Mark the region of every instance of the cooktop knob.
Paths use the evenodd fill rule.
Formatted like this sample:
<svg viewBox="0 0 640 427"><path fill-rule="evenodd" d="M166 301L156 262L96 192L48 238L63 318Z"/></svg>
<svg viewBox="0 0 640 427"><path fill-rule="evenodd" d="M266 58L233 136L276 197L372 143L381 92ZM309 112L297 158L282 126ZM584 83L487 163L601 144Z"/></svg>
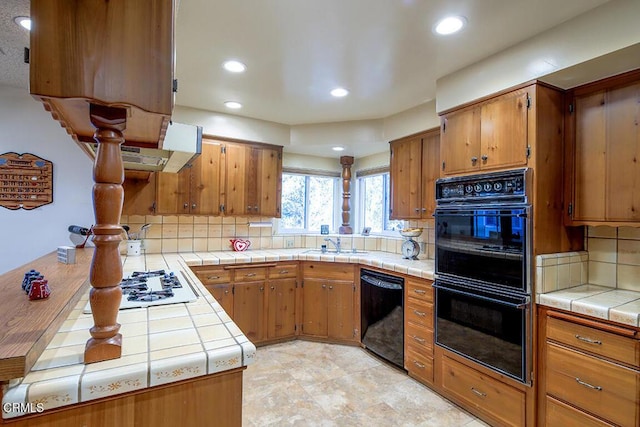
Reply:
<svg viewBox="0 0 640 427"><path fill-rule="evenodd" d="M480 183L476 183L478 184L475 184L474 188L476 192L481 192L482 190L482 185Z"/></svg>
<svg viewBox="0 0 640 427"><path fill-rule="evenodd" d="M473 190L473 186L469 184L467 186L466 184L465 191L467 193L471 193Z"/></svg>
<svg viewBox="0 0 640 427"><path fill-rule="evenodd" d="M485 189L483 190L487 192L491 191L492 187L493 186L489 183L485 183L483 187Z"/></svg>
<svg viewBox="0 0 640 427"><path fill-rule="evenodd" d="M501 182L495 182L493 185L494 190L496 191L500 191L502 190L503 186Z"/></svg>

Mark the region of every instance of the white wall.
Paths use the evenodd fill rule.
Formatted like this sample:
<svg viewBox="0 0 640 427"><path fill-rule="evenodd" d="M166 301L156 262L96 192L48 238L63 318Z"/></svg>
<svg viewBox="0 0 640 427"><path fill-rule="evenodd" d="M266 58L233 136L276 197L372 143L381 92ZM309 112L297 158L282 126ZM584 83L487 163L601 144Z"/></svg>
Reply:
<svg viewBox="0 0 640 427"><path fill-rule="evenodd" d="M70 224L89 226L94 222L92 199L92 162L76 145L50 114L23 89L0 85L0 154L7 152L30 153L51 161L53 165L53 203L31 210L10 210L0 206L0 274L25 264L34 259L55 250L60 245L71 245L67 229ZM57 284L51 284L54 293Z"/></svg>
<svg viewBox="0 0 640 427"><path fill-rule="evenodd" d="M539 35L456 72L440 78L437 82L437 111L441 112L516 85L583 63L588 67L588 61L631 46L640 42L640 0L615 0L607 3ZM612 74L607 72L603 75L593 75L594 80ZM572 85L569 80L563 87L573 87L581 82ZM640 58L636 57L635 67L640 66Z"/></svg>

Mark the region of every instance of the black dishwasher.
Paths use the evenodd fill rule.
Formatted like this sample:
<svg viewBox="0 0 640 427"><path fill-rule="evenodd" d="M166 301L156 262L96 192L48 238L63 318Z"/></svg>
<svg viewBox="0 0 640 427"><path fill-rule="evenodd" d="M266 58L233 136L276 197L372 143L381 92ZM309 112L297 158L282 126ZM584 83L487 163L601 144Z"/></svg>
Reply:
<svg viewBox="0 0 640 427"><path fill-rule="evenodd" d="M365 348L370 351L404 370L404 314L403 310L404 278L366 269L361 269L360 277L361 295L361 341Z"/></svg>

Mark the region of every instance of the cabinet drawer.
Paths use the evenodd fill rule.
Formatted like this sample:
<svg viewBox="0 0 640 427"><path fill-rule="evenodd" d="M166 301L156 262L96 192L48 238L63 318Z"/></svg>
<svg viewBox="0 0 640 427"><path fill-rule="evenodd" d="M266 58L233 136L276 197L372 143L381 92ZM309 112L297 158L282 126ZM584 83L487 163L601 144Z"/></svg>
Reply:
<svg viewBox="0 0 640 427"><path fill-rule="evenodd" d="M409 299L406 304L405 315L407 321L415 324L420 326L424 326L433 329L433 304L428 303L424 303L414 300Z"/></svg>
<svg viewBox="0 0 640 427"><path fill-rule="evenodd" d="M420 281L412 279L406 279L405 285L407 292L407 296L411 298L415 298L425 302L433 303L433 291L430 281Z"/></svg>
<svg viewBox="0 0 640 427"><path fill-rule="evenodd" d="M640 341L632 338L625 337L601 330L548 316L547 321L547 326L546 330L547 338L582 350L625 363L636 366L640 366Z"/></svg>
<svg viewBox="0 0 640 427"><path fill-rule="evenodd" d="M433 358L425 355L420 349L412 346L408 346L405 356L405 368L412 374L420 379L429 383L433 383Z"/></svg>
<svg viewBox="0 0 640 427"><path fill-rule="evenodd" d="M546 399L545 422L544 426L551 427L613 427L613 425L603 421L555 399L551 397L547 396Z"/></svg>
<svg viewBox="0 0 640 427"><path fill-rule="evenodd" d="M327 279L351 281L352 283L355 279L355 268L353 264L341 263L325 263L305 262L303 265L303 274L305 278L309 277Z"/></svg>
<svg viewBox="0 0 640 427"><path fill-rule="evenodd" d="M442 360L443 388L456 396L469 405L474 407L506 425L519 426L525 426L525 394L519 390L502 383L475 370L445 356Z"/></svg>
<svg viewBox="0 0 640 427"><path fill-rule="evenodd" d="M298 269L297 264L281 264L269 268L269 279L290 278L297 278Z"/></svg>
<svg viewBox="0 0 640 427"><path fill-rule="evenodd" d="M420 354L427 354L431 357L433 354L433 330L423 326L418 326L410 322L407 322L405 332L405 343L420 350Z"/></svg>
<svg viewBox="0 0 640 427"><path fill-rule="evenodd" d="M235 283L236 282L257 281L266 279L266 274L267 270L266 267L248 267L246 268L242 268L234 269L235 274L234 279Z"/></svg>
<svg viewBox="0 0 640 427"><path fill-rule="evenodd" d="M231 272L227 270L221 269L204 269L202 270L196 270L195 273L198 278L205 286L208 285L230 283L231 279Z"/></svg>
<svg viewBox="0 0 640 427"><path fill-rule="evenodd" d="M637 371L603 360L548 342L546 346L547 356L546 376L547 382L547 393L578 407L588 411L614 423L624 426L638 426L638 406L636 401L640 388L640 375Z"/></svg>

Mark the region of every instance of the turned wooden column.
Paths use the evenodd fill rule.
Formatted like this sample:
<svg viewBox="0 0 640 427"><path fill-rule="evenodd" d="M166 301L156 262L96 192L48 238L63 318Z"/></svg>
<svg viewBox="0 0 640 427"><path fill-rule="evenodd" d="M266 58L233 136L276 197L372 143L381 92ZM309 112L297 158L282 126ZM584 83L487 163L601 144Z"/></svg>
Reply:
<svg viewBox="0 0 640 427"><path fill-rule="evenodd" d="M122 228L119 224L124 198L124 191L122 185L124 178L124 172L120 146L124 141L123 132L126 126L126 110L122 108L114 108L90 104L90 121L96 127L94 138L98 144L93 171L94 184L93 195L95 222L93 229L95 249L90 270L90 282L92 286L90 293L90 303L95 325L90 330L91 338L87 341L84 356L84 363L92 363L121 357L122 336L119 332L120 326L117 322L117 316L122 294L119 284L122 278L122 265L119 252Z"/></svg>
<svg viewBox="0 0 640 427"><path fill-rule="evenodd" d="M351 193L350 195L351 177L351 167L355 159L351 156L340 156L340 162L343 168L342 170L343 190L342 217L342 225L339 229L339 234L353 234L353 230L350 225L350 201Z"/></svg>

